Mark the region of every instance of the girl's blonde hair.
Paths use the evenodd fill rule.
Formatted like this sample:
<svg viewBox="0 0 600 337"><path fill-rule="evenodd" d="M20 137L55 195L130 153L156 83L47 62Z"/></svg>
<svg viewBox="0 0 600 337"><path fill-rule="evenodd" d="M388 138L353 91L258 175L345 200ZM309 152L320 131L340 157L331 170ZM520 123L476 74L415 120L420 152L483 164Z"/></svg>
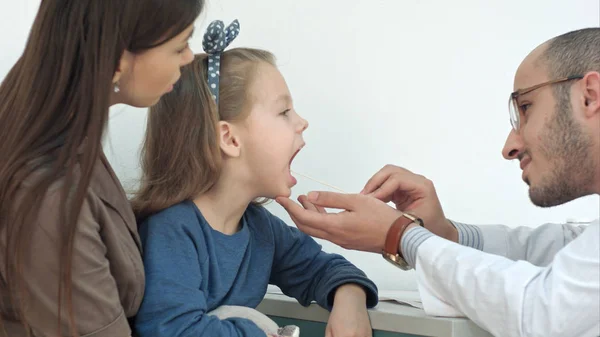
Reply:
<svg viewBox="0 0 600 337"><path fill-rule="evenodd" d="M264 63L275 66L275 56L268 51L246 48L235 48L224 52L221 57L220 72L219 102L218 109L208 86L208 54L197 54L193 62L182 68L182 75L172 92L164 95L158 103L149 109L146 134L143 146L141 164L142 168L141 187L132 200L132 205L138 221L182 201L192 199L210 189L215 183L220 175L222 162L217 125L219 121L237 121L245 119L248 115L251 96L248 89L253 81L259 64Z"/></svg>

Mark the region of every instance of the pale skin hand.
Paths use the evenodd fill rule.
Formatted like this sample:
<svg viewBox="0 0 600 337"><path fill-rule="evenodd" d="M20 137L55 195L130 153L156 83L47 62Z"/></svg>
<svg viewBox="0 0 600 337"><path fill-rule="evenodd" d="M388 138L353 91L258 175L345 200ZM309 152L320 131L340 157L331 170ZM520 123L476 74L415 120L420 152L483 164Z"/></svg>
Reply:
<svg viewBox="0 0 600 337"><path fill-rule="evenodd" d="M433 233L452 241L458 242L458 233L456 229L445 216L432 182L423 176L415 174L403 168L391 165L386 165L369 180L360 194L370 195L386 203L391 201L395 204L397 209L417 216L423 219L425 227Z"/></svg>
<svg viewBox="0 0 600 337"><path fill-rule="evenodd" d="M370 196L358 194L342 194L330 192L312 192L307 196L302 195L297 200L303 205L301 206L287 198L280 197L275 200L285 208L294 222L300 230L311 236L327 240L347 249L358 250L377 253L382 252L387 232L392 224L402 213L378 199ZM339 213L327 213L322 207L346 210Z"/></svg>
<svg viewBox="0 0 600 337"><path fill-rule="evenodd" d="M328 323L326 328L325 337L372 337L372 330L368 313L366 306L366 294L362 287L354 284L347 284L339 287L336 292L333 307L329 317Z"/></svg>
<svg viewBox="0 0 600 337"><path fill-rule="evenodd" d="M456 229L445 216L436 193L433 183L424 177L399 167L388 165L373 176L367 183L361 194L344 194L329 192L311 192L307 196L301 195L298 199L303 207L286 198L279 197L275 200L284 207L300 230L311 236L327 240L347 249L359 250L377 253L381 253L389 227L402 214L399 210L415 215L423 219L425 227L433 233L454 242L458 242L458 233ZM330 214L325 211L324 207L329 208L346 210L342 212ZM385 204L390 201L394 202L398 211Z"/></svg>

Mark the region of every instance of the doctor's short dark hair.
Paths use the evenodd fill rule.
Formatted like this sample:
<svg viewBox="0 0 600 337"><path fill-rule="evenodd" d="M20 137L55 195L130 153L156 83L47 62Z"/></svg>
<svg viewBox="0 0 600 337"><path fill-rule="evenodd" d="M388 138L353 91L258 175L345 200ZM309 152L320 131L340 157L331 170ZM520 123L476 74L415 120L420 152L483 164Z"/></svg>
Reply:
<svg viewBox="0 0 600 337"><path fill-rule="evenodd" d="M558 36L552 39L547 42L547 48L542 55L540 60L547 66L549 79L563 78L578 75L584 75L590 71L600 72L600 27L593 27L572 31ZM554 86L554 92L555 96L559 102L568 103L570 98L569 91L570 87L574 82L570 81Z"/></svg>

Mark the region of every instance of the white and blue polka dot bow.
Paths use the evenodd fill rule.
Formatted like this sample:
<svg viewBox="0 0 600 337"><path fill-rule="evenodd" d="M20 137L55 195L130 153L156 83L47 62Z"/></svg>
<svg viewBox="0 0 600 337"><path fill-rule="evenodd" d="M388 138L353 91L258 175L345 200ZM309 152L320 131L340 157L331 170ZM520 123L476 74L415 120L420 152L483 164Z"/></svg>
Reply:
<svg viewBox="0 0 600 337"><path fill-rule="evenodd" d="M226 29L223 22L219 20L213 21L207 28L206 32L203 37L203 49L208 55L208 84L217 105L219 101L219 89L220 61L221 55L229 44L238 36L240 29L239 21L236 18Z"/></svg>

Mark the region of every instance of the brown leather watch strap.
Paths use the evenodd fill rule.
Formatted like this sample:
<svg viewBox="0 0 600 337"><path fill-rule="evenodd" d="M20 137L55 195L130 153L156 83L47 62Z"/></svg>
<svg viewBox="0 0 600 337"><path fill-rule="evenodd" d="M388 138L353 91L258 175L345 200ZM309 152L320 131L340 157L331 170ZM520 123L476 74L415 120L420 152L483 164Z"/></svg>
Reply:
<svg viewBox="0 0 600 337"><path fill-rule="evenodd" d="M399 250L399 246L402 234L409 225L415 221L405 216L401 216L397 219L396 219L389 229L386 238L384 248L384 252L390 254L395 255L400 254Z"/></svg>

